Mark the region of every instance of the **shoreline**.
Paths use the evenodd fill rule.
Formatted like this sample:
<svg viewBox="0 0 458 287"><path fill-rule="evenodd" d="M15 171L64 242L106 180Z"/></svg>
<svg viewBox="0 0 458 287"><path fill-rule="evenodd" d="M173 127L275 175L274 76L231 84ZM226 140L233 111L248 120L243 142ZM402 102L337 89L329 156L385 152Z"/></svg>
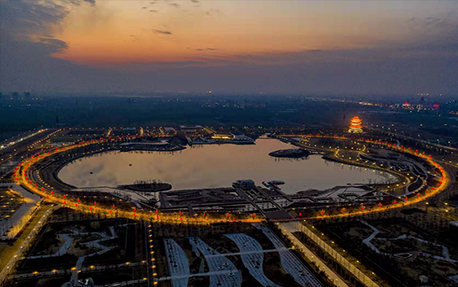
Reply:
<svg viewBox="0 0 458 287"><path fill-rule="evenodd" d="M56 181L60 185L67 187L67 189L61 191L68 191L79 188L78 186L74 186L62 180L59 176L60 171L67 165L72 162L85 157L89 157L93 155L111 152L123 152L117 147L107 147L103 150L98 150L94 152L87 154L79 154L71 159L62 161L57 168L53 170L51 175L52 179ZM351 166L369 168L375 170L381 171L392 176L396 177L396 181L389 184L394 184L398 183L402 181L402 177L394 172L383 169L376 166L370 166L359 163L355 163L346 161L332 156L332 152L328 152L321 156L323 160L347 165ZM343 184L338 184L332 187L324 189L319 189L311 188L304 190L297 190L292 193L281 191L288 196L295 196L299 194L307 191L314 190L320 192L325 192L330 190L339 186L343 186ZM195 188L169 189L165 191L168 191L195 190L206 189L206 187L197 187ZM351 185L369 185L368 183L361 182L359 183L354 183ZM308 151L310 155L314 155L314 149L311 149L311 151ZM375 183L371 183L370 185L385 185L386 184ZM164 151L150 151L153 152L174 152L172 151ZM223 186L221 187L214 187L217 188L228 188ZM289 158L283 157L275 157L280 158L288 159ZM295 159L294 157L289 159ZM236 178L232 179L236 181ZM131 183L126 185L131 185Z"/></svg>

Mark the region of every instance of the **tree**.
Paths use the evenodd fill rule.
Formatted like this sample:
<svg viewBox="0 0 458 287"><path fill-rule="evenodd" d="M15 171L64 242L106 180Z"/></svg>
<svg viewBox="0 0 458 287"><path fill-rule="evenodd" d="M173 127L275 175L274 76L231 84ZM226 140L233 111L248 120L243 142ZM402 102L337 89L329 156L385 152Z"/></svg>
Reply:
<svg viewBox="0 0 458 287"><path fill-rule="evenodd" d="M287 286L293 286L295 285L295 281L294 277L290 274L289 273L285 275L284 275L282 279L282 280L286 287Z"/></svg>

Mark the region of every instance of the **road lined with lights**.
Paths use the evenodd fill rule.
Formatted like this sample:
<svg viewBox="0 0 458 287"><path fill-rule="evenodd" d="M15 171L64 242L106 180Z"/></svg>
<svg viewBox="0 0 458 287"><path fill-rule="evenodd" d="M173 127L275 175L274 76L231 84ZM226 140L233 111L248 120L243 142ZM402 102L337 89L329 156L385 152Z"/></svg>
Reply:
<svg viewBox="0 0 458 287"><path fill-rule="evenodd" d="M351 273L361 282L366 286L375 287L379 286L376 282L363 272L360 270L332 247L327 244L312 232L305 226L299 222L289 222L287 223L277 223L277 226L284 235L292 241L299 250L306 254L310 254L310 251L307 246L294 235L294 233L299 232L303 233L324 250L337 262ZM338 286L344 286L348 284L342 282L338 276L324 264L320 265L316 265L321 269L325 270L331 280ZM315 258L312 254L310 258Z"/></svg>
<svg viewBox="0 0 458 287"><path fill-rule="evenodd" d="M20 138L21 139L11 141L7 144L3 145L0 146L0 150L10 147L14 145L30 138L43 132L49 130L47 129L42 129L38 131L25 136Z"/></svg>
<svg viewBox="0 0 458 287"><path fill-rule="evenodd" d="M107 143L115 141L121 137L116 138L102 138L55 148L47 152L38 153L22 161L14 170L14 179L16 183L21 185L30 191L41 196L50 202L85 213L102 214L108 217L121 217L136 220L145 220L152 223L187 224L206 225L214 223L245 222L253 223L263 220L262 216L253 214L248 216L229 214L218 215L205 213L198 215L188 215L181 212L171 213L163 213L158 210L153 211L139 210L135 207L129 210L114 206L106 206L95 201L90 203L81 201L80 198L70 198L65 194L59 192L42 180L38 169L34 168L36 164L47 158L52 157L60 153L90 145ZM370 139L354 139L338 136L308 135L307 137L313 137L332 138L338 140L352 140L367 144L371 144L412 155L425 160L439 172L436 186L430 186L422 192L417 192L394 201L389 204L370 204L358 206L358 210L339 210L334 207L319 210L313 215L293 219L275 220L271 221L294 221L308 219L336 218L368 214L374 212L382 212L392 209L399 208L418 203L439 193L449 188L454 176L448 170L438 163L429 155L398 145ZM157 284L154 261L152 263L152 272L144 279ZM151 254L148 260L155 261L151 237L149 240ZM348 159L349 164L360 165L362 164ZM136 138L139 136L131 136L126 139ZM17 252L21 251L22 246Z"/></svg>
<svg viewBox="0 0 458 287"><path fill-rule="evenodd" d="M182 212L172 214L168 213L150 212L134 208L130 211L126 210L116 209L115 204L111 208L104 206L100 206L95 202L91 205L80 202L79 198L75 200L54 191L54 188L43 182L40 184L29 178L31 169L33 165L46 158L72 149L94 144L112 142L117 138L100 138L100 140L93 140L65 146L58 148L51 152L43 153L39 153L25 160L16 167L15 173L15 179L18 184L21 184L33 192L38 194L44 197L48 200L79 211L93 213L101 213L109 216L124 217L136 220L142 219L157 222L163 222L177 224L205 224L236 221L249 222L258 222L262 219L256 216L242 218L228 213L226 217L218 218L206 213L200 216L196 216L186 215ZM359 211L344 211L339 214L325 214L326 210L322 210L315 216L300 218L320 218L341 217L366 214L372 212L379 212L420 202L448 188L450 184L450 175L448 171L432 159L432 157L411 149L386 142L362 138L364 139L352 139L362 143L378 145L390 149L410 154L427 160L429 164L440 171L439 182L436 186L426 190L423 194L418 192L409 197L401 198L398 203L395 199L392 204L386 205L371 205L367 207L362 205ZM318 135L308 135L304 137L315 137L330 138L340 140L349 140L350 138L340 136ZM130 136L125 139L137 138L140 136Z"/></svg>
<svg viewBox="0 0 458 287"><path fill-rule="evenodd" d="M68 151L75 148L83 147L88 145L104 143L115 139L105 139L101 138L100 140L93 140L77 144L73 144L57 148L53 151L43 153L39 153L21 162L16 168L14 174L15 182L24 186L31 191L43 197L52 202L54 202L66 207L86 213L101 213L109 217L122 217L137 220L147 220L155 222L159 222L177 224L203 224L207 225L212 223L231 222L239 221L248 222L260 222L262 218L257 218L254 214L245 218L229 214L221 218L217 218L207 213L202 216L195 216L187 215L181 212L177 214L161 213L157 210L155 212L142 210L138 210L134 207L131 211L119 209L114 204L111 208L99 205L94 200L93 204L82 203L79 198L75 200L64 194L55 191L53 187L44 182L37 182L36 177L41 181L38 171L34 174L33 166L44 159L62 152ZM135 138L134 136L129 138Z"/></svg>
<svg viewBox="0 0 458 287"><path fill-rule="evenodd" d="M360 210L356 211L347 211L343 208L339 214L326 214L326 210L322 209L317 215L313 216L298 218L301 219L312 219L335 218L367 214L373 212L381 212L392 209L403 207L417 203L418 203L439 193L449 188L451 184L452 174L438 163L432 159L432 156L421 153L416 150L402 146L400 146L379 140L350 138L344 136L328 135L319 135L321 134L314 135L310 134L308 135L283 135L286 137L324 138L342 140L354 140L362 143L378 145L393 150L406 153L425 159L432 166L439 170L440 174L439 178L439 182L435 187L433 186L428 189L426 189L424 193L419 192L403 198L397 198L401 201L394 200L390 205L383 205L380 203L377 205L371 205L367 207L363 205L360 206ZM360 163L349 161L349 162L357 165L361 165ZM291 221L293 220L276 220L274 221ZM334 212L337 208L329 208Z"/></svg>
<svg viewBox="0 0 458 287"><path fill-rule="evenodd" d="M12 254L10 258L4 258L1 260L5 260L7 262L0 273L0 286L10 272L11 272L22 257L24 251L26 251L34 238L45 224L47 222L47 218L56 210L58 209L58 206L47 205L47 206L41 207L40 211L36 213L34 218L30 224L26 228L20 238L16 242L15 244L19 244L17 247L16 251Z"/></svg>

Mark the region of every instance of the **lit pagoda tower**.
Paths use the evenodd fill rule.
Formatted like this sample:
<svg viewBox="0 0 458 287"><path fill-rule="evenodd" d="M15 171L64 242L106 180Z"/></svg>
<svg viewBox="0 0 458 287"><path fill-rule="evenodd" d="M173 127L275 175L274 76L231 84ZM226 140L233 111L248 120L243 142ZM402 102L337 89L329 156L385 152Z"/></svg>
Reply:
<svg viewBox="0 0 458 287"><path fill-rule="evenodd" d="M363 132L362 127L362 121L358 116L354 116L351 120L348 132L351 133L361 133Z"/></svg>

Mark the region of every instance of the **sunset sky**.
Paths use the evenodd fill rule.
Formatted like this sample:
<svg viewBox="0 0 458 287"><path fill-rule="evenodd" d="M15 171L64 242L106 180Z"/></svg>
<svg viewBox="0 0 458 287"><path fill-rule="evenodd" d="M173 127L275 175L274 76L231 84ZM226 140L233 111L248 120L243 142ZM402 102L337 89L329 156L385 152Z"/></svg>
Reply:
<svg viewBox="0 0 458 287"><path fill-rule="evenodd" d="M375 94L458 93L458 1L298 1L212 0L207 1L69 0L0 0L0 91L23 90L50 92L94 93L99 92L201 92L212 90L224 93L296 93Z"/></svg>

